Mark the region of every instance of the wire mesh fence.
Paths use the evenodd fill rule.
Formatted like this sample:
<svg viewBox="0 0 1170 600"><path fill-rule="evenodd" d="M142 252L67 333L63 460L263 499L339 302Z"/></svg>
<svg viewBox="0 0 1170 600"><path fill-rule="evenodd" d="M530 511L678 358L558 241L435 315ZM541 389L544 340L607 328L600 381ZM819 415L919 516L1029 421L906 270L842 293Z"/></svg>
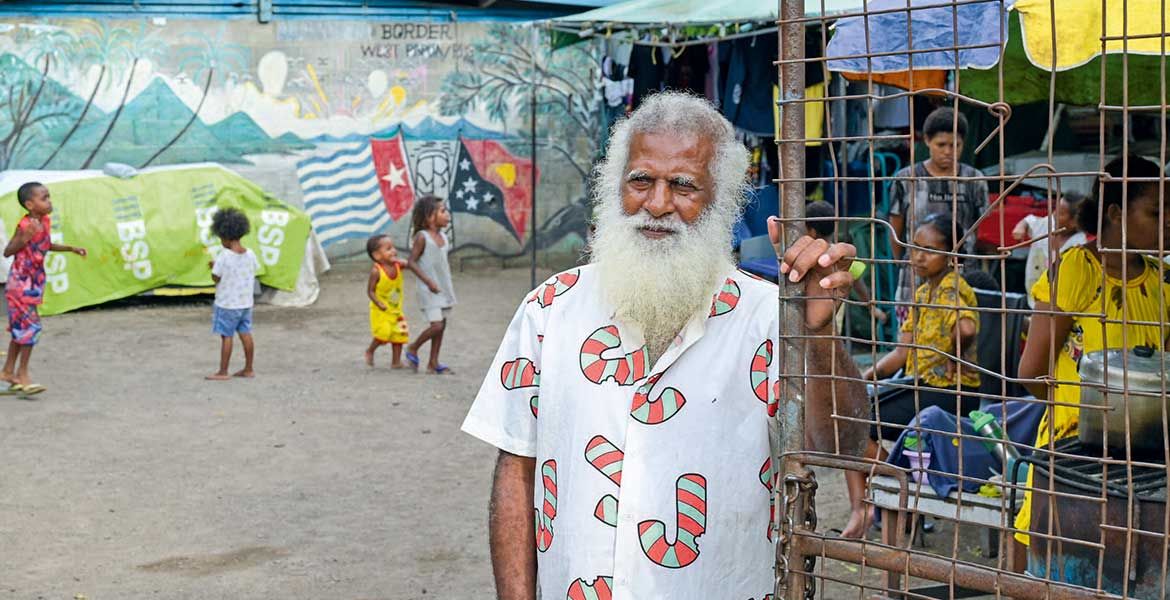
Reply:
<svg viewBox="0 0 1170 600"><path fill-rule="evenodd" d="M811 373L803 356L802 299L797 288L781 283L780 474L774 486L778 598L1169 598L1166 482L1170 455L1166 390L1168 304L1166 189L1166 0L873 0L847 14L827 17L830 1L779 0L778 117L780 215L788 244L804 233L853 244L866 267L832 326L853 366ZM805 389L846 381L865 388L871 411L859 417L833 406L829 418L838 431L863 425L871 438L860 456L843 446L806 448ZM818 480L846 473L853 509L849 523L825 523L816 510Z"/></svg>

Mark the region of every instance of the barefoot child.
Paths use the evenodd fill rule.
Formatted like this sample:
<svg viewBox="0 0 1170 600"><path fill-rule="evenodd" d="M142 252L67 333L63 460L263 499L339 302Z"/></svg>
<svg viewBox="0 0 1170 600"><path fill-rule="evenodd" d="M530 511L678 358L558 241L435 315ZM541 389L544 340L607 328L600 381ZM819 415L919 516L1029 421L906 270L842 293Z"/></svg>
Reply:
<svg viewBox="0 0 1170 600"><path fill-rule="evenodd" d="M49 190L41 183L31 182L19 187L16 198L28 214L21 219L12 238L4 249L4 257L14 257L6 285L5 297L8 306L9 330L12 336L1 379L10 383L9 393L30 395L42 392L47 388L31 381L28 371L28 365L32 350L39 338L42 328L37 307L42 303L46 274L43 261L47 252L72 252L84 258L87 254L85 249L51 243L50 233L52 205Z"/></svg>
<svg viewBox="0 0 1170 600"><path fill-rule="evenodd" d="M219 237L224 249L211 264L213 279L216 283L216 295L213 310L213 333L220 335L222 340L219 370L205 379L212 380L227 380L234 335L238 334L244 349L245 367L232 377L254 377L253 365L254 347L252 331L255 277L259 264L253 252L242 245L240 241L250 230L250 225L244 213L235 208L223 208L214 215L211 227L212 233Z"/></svg>
<svg viewBox="0 0 1170 600"><path fill-rule="evenodd" d="M414 266L439 288L435 291L420 277L418 295L420 306L430 324L407 349L405 357L416 370L420 366L420 360L417 354L423 344L430 341L430 354L427 366L429 372L437 374L450 374L450 368L438 361L447 319L451 309L456 303L448 260L449 240L441 230L451 223L451 217L443 199L428 195L418 199L414 207L412 217L412 250L409 263Z"/></svg>
<svg viewBox="0 0 1170 600"><path fill-rule="evenodd" d="M433 292L439 292L437 285L412 265L397 258L397 251L389 235L375 235L367 240L367 252L374 264L371 269L367 290L370 301L370 325L373 340L364 355L367 366L374 366L374 354L378 347L387 344L392 346L392 369L400 369L405 366L401 361L402 346L409 341L408 327L403 312L403 269L409 269Z"/></svg>

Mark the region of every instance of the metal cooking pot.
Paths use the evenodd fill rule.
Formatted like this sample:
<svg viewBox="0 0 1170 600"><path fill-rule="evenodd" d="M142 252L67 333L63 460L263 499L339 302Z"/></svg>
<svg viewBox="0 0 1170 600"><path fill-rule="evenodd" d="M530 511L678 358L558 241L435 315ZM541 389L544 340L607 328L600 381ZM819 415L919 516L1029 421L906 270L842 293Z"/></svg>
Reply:
<svg viewBox="0 0 1170 600"><path fill-rule="evenodd" d="M1164 365L1170 365L1170 356L1149 347L1137 347L1132 350L1113 349L1088 353L1083 356L1079 369L1082 382L1079 421L1079 439L1082 444L1097 447L1105 446L1123 453L1126 446L1128 421L1128 441L1133 452L1161 456L1165 452L1163 441L1165 397L1163 393L1165 377Z"/></svg>

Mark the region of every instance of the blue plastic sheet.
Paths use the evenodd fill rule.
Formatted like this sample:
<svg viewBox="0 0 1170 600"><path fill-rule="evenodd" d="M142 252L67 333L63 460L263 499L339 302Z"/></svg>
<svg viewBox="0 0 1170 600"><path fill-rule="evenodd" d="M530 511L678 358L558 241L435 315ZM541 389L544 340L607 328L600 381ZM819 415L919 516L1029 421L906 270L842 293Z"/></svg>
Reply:
<svg viewBox="0 0 1170 600"><path fill-rule="evenodd" d="M949 5L952 0L871 0L867 5L868 11L876 11L912 7L913 11L901 11L868 16L869 48L866 47L866 17L850 17L839 20L826 50L829 69L833 71L886 73L905 71L911 68L911 55L914 69L956 69L955 48L990 44L994 46L962 49L958 53L958 68L989 69L999 63L1001 47L1007 38L1007 13L1014 1L964 4L957 7ZM867 59L864 55L894 53ZM907 49L926 52L908 54ZM912 32L913 47L909 44Z"/></svg>
<svg viewBox="0 0 1170 600"><path fill-rule="evenodd" d="M929 470L951 473L959 473L959 455L962 454L962 474L967 477L986 480L1002 469L999 458L985 447L978 439L959 439L954 435L925 432L920 433L913 429L915 421L925 429L954 432L956 428L956 415L935 407L929 407L921 412L899 438L887 462L906 469L910 467L909 461L903 454L903 443L907 435L915 435L926 444L925 450L931 452ZM982 410L996 416L1009 440L1030 446L1034 443L1038 426L1046 405L1035 401L1014 400L999 404L990 405ZM959 486L955 478L929 473L930 486L939 497L945 498ZM969 418L963 417L961 421L963 435L977 436L981 435L973 429ZM972 492L979 490L979 484L966 479L963 483L963 491ZM1031 453L1017 446L1023 456ZM1005 409L1007 426L1003 428Z"/></svg>

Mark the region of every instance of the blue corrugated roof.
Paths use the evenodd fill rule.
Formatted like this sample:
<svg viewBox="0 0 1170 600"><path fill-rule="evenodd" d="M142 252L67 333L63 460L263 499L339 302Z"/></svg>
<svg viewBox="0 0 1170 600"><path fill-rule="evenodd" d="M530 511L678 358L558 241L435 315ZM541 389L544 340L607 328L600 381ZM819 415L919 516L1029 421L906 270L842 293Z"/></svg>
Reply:
<svg viewBox="0 0 1170 600"><path fill-rule="evenodd" d="M499 0L487 8L479 8L476 2L431 2L424 0L140 0L91 0L80 2L61 0L9 0L0 2L0 15L71 17L108 17L161 16L200 18L257 18L262 8L270 12L273 20L305 18L386 19L425 19L450 20L453 11L459 20L528 20L563 16L591 8L612 4L615 0Z"/></svg>

